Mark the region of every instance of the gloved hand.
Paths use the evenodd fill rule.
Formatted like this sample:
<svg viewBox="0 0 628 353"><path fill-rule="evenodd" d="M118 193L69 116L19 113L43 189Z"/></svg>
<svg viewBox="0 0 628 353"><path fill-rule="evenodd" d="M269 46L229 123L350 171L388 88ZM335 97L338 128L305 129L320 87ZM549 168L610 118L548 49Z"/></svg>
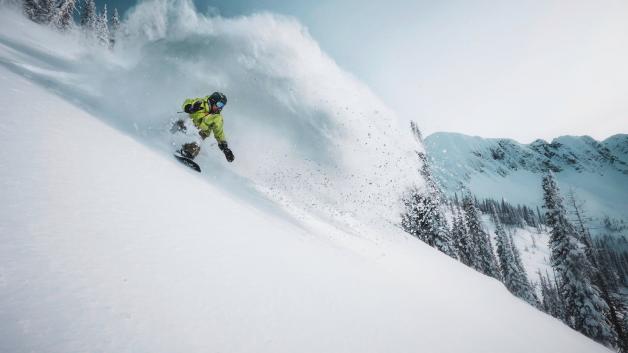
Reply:
<svg viewBox="0 0 628 353"><path fill-rule="evenodd" d="M231 163L234 159L234 157L233 153L228 147L227 143L226 142L222 142L218 144L218 146L223 152L227 161Z"/></svg>
<svg viewBox="0 0 628 353"><path fill-rule="evenodd" d="M170 130L170 132L174 134L175 133L180 131L185 132L186 132L187 129L183 120L178 120L174 122Z"/></svg>
<svg viewBox="0 0 628 353"><path fill-rule="evenodd" d="M202 101L197 101L193 104L189 104L184 107L184 111L189 114L193 113L202 109Z"/></svg>

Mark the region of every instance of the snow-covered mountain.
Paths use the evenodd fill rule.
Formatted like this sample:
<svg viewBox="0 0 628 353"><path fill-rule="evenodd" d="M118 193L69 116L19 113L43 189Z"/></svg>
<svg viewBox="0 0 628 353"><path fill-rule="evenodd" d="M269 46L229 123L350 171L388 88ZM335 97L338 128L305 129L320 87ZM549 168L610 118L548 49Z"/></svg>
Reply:
<svg viewBox="0 0 628 353"><path fill-rule="evenodd" d="M119 39L116 51L90 47L77 32L58 33L32 23L13 10L0 8L0 250L0 351L5 352L492 352L605 352L609 350L511 295L500 282L482 275L402 232L395 224L400 191L410 183L420 183L410 132L394 127L394 116L366 87L338 68L294 20L267 14L231 19L201 16L190 1L150 1L140 4L125 21L128 37ZM228 165L208 140L199 159L204 174L189 171L172 158L171 150L193 135L171 137L167 128L183 97L219 87L229 94L225 127L237 160ZM374 128L387 133L382 136L370 136Z"/></svg>
<svg viewBox="0 0 628 353"><path fill-rule="evenodd" d="M510 139L501 139L474 137L456 133L447 133L439 132L425 137L425 147L431 160L435 174L447 193L459 192L462 187L466 187L479 197L503 198L512 203L519 203L534 207L542 204L541 179L545 170L549 169L554 172L561 188L565 193L571 189L581 199L586 201L586 210L598 219L606 215L628 221L628 134L618 134L599 142L587 136L561 136L549 142L537 140L530 144L522 144Z"/></svg>

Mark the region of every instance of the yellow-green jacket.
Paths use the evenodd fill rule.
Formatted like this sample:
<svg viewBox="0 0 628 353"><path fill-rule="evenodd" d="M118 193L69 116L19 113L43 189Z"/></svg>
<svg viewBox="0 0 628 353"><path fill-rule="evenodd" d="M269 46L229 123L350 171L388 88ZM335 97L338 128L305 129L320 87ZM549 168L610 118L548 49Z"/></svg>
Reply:
<svg viewBox="0 0 628 353"><path fill-rule="evenodd" d="M185 110L185 106L189 104L193 104L197 102L201 102L201 109L195 112L189 114L189 116L192 120L194 124L199 130L202 136L207 137L213 132L215 138L219 143L227 141L223 129L223 117L219 114L211 114L210 112L211 108L208 102L208 97L203 98L190 98L185 100L182 106L183 110Z"/></svg>

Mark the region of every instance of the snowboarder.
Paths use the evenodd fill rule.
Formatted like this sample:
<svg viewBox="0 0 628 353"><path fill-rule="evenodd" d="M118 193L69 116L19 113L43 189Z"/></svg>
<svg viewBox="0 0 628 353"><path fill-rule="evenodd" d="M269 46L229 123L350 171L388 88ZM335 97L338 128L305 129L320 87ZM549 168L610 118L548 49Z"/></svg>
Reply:
<svg viewBox="0 0 628 353"><path fill-rule="evenodd" d="M231 163L234 159L234 155L229 148L223 130L223 119L221 112L227 102L226 96L223 93L215 92L203 98L196 98L186 99L183 104L183 111L188 114L194 125L198 128L199 134L204 141L213 132L219 148L224 154L227 161ZM200 153L200 145L194 142L183 144L178 152L183 156L192 160ZM182 120L175 122L179 129L186 130Z"/></svg>

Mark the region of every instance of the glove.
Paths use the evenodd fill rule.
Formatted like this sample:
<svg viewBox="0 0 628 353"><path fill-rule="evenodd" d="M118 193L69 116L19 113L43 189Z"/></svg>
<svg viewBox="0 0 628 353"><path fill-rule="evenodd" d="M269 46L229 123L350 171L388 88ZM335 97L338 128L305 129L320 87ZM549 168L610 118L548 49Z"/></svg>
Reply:
<svg viewBox="0 0 628 353"><path fill-rule="evenodd" d="M222 142L218 144L218 146L223 152L227 161L231 163L234 159L234 157L233 153L228 147L227 143L226 142Z"/></svg>
<svg viewBox="0 0 628 353"><path fill-rule="evenodd" d="M225 154L226 159L229 163L233 162L234 158L234 156L232 152L229 148L225 148L225 150L223 150L224 156Z"/></svg>
<svg viewBox="0 0 628 353"><path fill-rule="evenodd" d="M197 101L193 104L188 104L184 107L184 111L189 114L196 112L202 109L201 104L202 106L202 101Z"/></svg>
<svg viewBox="0 0 628 353"><path fill-rule="evenodd" d="M174 122L170 130L170 132L174 134L175 133L180 131L185 132L186 132L187 129L183 120L178 120Z"/></svg>

